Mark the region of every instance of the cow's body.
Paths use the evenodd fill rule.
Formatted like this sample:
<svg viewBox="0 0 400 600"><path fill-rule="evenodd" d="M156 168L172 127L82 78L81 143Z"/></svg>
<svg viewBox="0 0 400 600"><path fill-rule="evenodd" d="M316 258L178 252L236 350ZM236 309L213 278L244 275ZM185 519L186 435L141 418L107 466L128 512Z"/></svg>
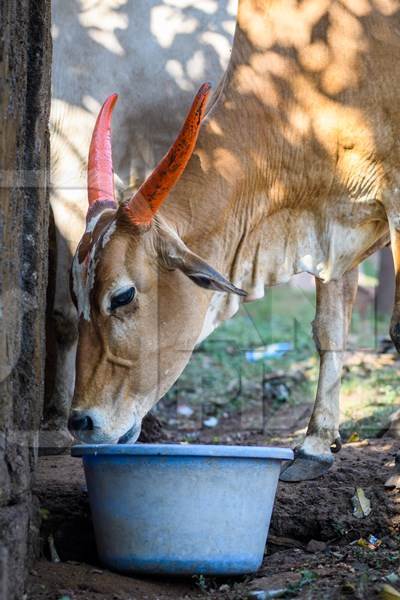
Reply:
<svg viewBox="0 0 400 600"><path fill-rule="evenodd" d="M161 210L157 230L127 237L127 224L110 211L102 226L108 245L97 249L98 261L90 295L91 317L81 318L75 407L76 413L89 415L95 426L80 436L93 441L116 441L127 427L137 429L144 414L174 382L186 364L196 343L207 336L218 323L235 314L240 298L202 290L184 277L192 271L177 260L171 273L159 272L152 319L141 322L146 301L134 316L120 324L96 310L94 302L106 297L106 286L145 279L143 299L154 286L146 266L150 257L171 267L158 240L165 235L174 248L173 236L230 278L234 285L247 290L249 300L262 296L265 285L274 285L288 280L295 273L307 271L317 278L317 312L313 330L321 361L317 399L305 441L285 476L289 481L318 475L331 464L330 447L338 437L341 364L357 282L356 268L361 260L389 241L390 234L397 273L399 268L400 192L400 28L399 3L382 0L373 6L360 0L294 3L290 0L241 0L231 61L203 125L194 154L184 174ZM400 338L398 292L390 331L397 346ZM119 372L110 357L118 354L132 357ZM84 356L97 347L94 359L88 362ZM104 355L101 345L112 349L112 354ZM118 404L118 416L110 403ZM132 373L125 372L129 362Z"/></svg>
<svg viewBox="0 0 400 600"><path fill-rule="evenodd" d="M193 90L206 77L217 83L227 63L234 30L235 1L229 7L205 2L187 3L182 7L152 0L103 0L99 2L55 0L53 4L53 86L51 118L51 160L52 182L51 203L56 228L57 246L57 266L54 304L52 315L56 337L57 363L53 394L47 410L50 429L65 426L73 393L77 328L77 315L70 298L69 273L72 258L85 228L86 205L82 198L86 185L87 153L99 103L114 88L121 94L121 110L115 122L114 137L118 141L114 155L116 173L133 187L144 178L167 148L181 120ZM170 99L165 111L165 98Z"/></svg>
<svg viewBox="0 0 400 600"><path fill-rule="evenodd" d="M344 8L340 3L325 4L317 1L297 5L280 0L273 2L241 2L241 26L237 31L231 65L218 99L199 137L196 153L200 160L192 160L178 189L164 210L168 220L176 223L186 243L249 292L249 299L263 295L264 286L286 282L293 274L305 271L325 282L339 279L390 238L385 206L395 206L400 174L400 129L398 89L394 82L400 73L400 36L396 33L400 18L367 11L363 18L357 18L355 7ZM216 322L233 314L238 306L238 298L221 297Z"/></svg>

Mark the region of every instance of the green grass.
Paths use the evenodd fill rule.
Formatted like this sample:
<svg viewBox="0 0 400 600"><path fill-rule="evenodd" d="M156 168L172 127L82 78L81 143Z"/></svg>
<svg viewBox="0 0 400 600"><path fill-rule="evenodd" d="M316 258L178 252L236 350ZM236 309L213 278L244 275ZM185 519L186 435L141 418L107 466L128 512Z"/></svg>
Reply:
<svg viewBox="0 0 400 600"><path fill-rule="evenodd" d="M262 379L265 374L289 370L292 365L311 356L314 352L310 324L314 314L313 295L285 286L281 286L268 291L264 299L253 303L242 305L237 315L232 319L221 324L219 328L197 348L188 366L177 383L169 394L185 394L185 401L204 404L204 400L224 409L240 409L250 396L262 392L261 387ZM249 363L246 359L245 351L281 341L293 343L294 349L281 358Z"/></svg>
<svg viewBox="0 0 400 600"><path fill-rule="evenodd" d="M301 370L306 376L306 380L298 385L287 401L292 404L313 402L318 374L318 360L312 336L311 325L315 311L315 294L286 284L269 289L264 299L243 305L234 318L221 324L214 333L197 348L188 366L167 396L196 407L202 407L203 416L242 411L261 400L263 392L263 377L273 373L292 373ZM396 363L384 365L377 364L372 368L353 366L345 371L342 386L342 430L345 436L356 430L362 437L378 433L388 416L396 407L399 370ZM374 354L379 336L387 335L389 317L375 321L372 307L364 318L354 311L349 340L350 348ZM291 342L294 348L283 357L250 363L246 360L245 351L277 342ZM375 276L371 267L368 276ZM279 401L273 409L280 410Z"/></svg>
<svg viewBox="0 0 400 600"><path fill-rule="evenodd" d="M398 403L398 393L399 367L394 363L386 365L380 364L364 373L362 368L355 368L344 376L342 383L342 416L341 433L345 440L355 430L361 438L373 437L378 434L385 426L391 413L395 410Z"/></svg>

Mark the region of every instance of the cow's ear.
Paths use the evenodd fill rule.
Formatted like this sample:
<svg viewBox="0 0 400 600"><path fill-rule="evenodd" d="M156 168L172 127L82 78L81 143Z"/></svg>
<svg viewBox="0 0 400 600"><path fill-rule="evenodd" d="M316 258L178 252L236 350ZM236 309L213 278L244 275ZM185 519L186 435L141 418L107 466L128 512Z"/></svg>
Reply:
<svg viewBox="0 0 400 600"><path fill-rule="evenodd" d="M173 270L179 270L189 278L197 285L203 288L220 292L234 293L240 296L246 296L247 293L233 284L200 257L188 249L180 237L164 223L158 222L157 244L159 257L166 268Z"/></svg>
<svg viewBox="0 0 400 600"><path fill-rule="evenodd" d="M247 296L246 292L234 285L206 262L195 254L189 251L187 251L179 262L180 263L177 267L198 286L211 290L222 292L234 293L240 296Z"/></svg>

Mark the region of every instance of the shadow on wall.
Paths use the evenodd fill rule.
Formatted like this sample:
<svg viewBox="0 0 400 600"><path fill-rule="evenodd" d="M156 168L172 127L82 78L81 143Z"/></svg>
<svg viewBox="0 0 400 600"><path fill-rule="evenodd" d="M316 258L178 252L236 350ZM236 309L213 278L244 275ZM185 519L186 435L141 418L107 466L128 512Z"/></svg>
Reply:
<svg viewBox="0 0 400 600"><path fill-rule="evenodd" d="M213 125L208 127L207 147L201 149L210 167L208 177L220 176L231 189L227 204L209 203L206 211L195 216L200 238L214 239L216 230L221 228L221 212L226 220L239 213L244 194L248 196L246 235L259 236L268 216L280 228L279 236L298 241L299 211L307 210L326 219L329 213L339 225L346 221L356 227L362 220L360 203L362 199L366 225L372 213L378 238L386 216L380 214L375 201L383 191L394 185L400 162L400 124L397 108L398 87L394 83L400 75L400 45L397 32L400 24L400 12L396 2L357 0L327 3L321 1L272 3L266 22L263 9L257 10L255 1L243 0L241 22L228 79L230 83L223 102L219 103L219 110L213 112ZM338 252L338 245L345 239L339 227L331 237L332 251ZM272 249L275 232L265 227L263 234ZM241 244L239 255L242 262L247 259L246 253L251 244ZM291 210L278 222L280 210ZM198 206L198 198L194 197L191 205ZM268 204L260 201L260 193ZM355 264L362 257L354 256Z"/></svg>
<svg viewBox="0 0 400 600"><path fill-rule="evenodd" d="M51 121L53 138L53 172L62 171L64 180L76 180L76 160L80 167L80 175L85 169L90 136L99 107L110 93L117 92L121 96L113 119L114 157L116 171L126 182L131 177L143 178L165 151L177 130L199 84L207 80L217 84L228 62L235 24L237 0L201 0L193 1L171 0L70 0L54 0L53 5L53 104ZM75 159L69 167L65 165L65 151Z"/></svg>

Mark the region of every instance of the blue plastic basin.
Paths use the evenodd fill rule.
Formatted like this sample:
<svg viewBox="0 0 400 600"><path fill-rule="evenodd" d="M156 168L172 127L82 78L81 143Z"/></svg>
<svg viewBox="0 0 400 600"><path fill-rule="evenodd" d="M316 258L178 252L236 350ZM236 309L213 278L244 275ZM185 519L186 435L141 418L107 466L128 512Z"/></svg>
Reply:
<svg viewBox="0 0 400 600"><path fill-rule="evenodd" d="M291 449L241 446L137 444L133 445L80 445L72 448L72 455L83 459L99 557L106 566L121 572L182 575L205 574L222 575L252 573L261 566L279 475L281 461L294 458Z"/></svg>

